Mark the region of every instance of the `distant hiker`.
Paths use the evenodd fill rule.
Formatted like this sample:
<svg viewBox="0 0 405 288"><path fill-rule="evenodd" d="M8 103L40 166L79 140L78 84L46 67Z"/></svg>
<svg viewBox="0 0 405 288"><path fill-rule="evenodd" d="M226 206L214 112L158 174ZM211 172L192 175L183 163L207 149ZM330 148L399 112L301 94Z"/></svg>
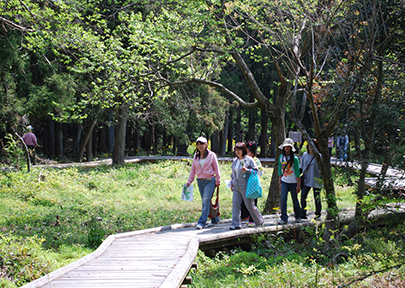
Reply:
<svg viewBox="0 0 405 288"><path fill-rule="evenodd" d="M328 140L328 147L330 158L332 155L332 150L334 146L334 137L332 136L333 137L329 137Z"/></svg>
<svg viewBox="0 0 405 288"><path fill-rule="evenodd" d="M349 145L349 138L347 134L346 135L338 137L336 146L338 150L338 157L340 161L346 161L347 159L347 152Z"/></svg>
<svg viewBox="0 0 405 288"><path fill-rule="evenodd" d="M248 174L252 174L252 170L258 170L257 166L253 158L247 155L247 148L246 144L242 142L237 142L234 148L236 156L237 157L233 160L232 167L231 179L230 183L232 192L233 190L232 207L232 223L230 227L230 230L241 229L241 203L244 202L246 207L249 212L252 219L256 227L260 226L265 222L260 212L257 208L254 202L254 199L250 199L246 198L247 181L249 178Z"/></svg>
<svg viewBox="0 0 405 288"><path fill-rule="evenodd" d="M36 151L35 149L37 145L37 139L34 133L32 132L33 128L30 124L28 127L27 125L27 131L22 137L24 141L28 148L30 156L30 160L33 165L37 164L36 163Z"/></svg>
<svg viewBox="0 0 405 288"><path fill-rule="evenodd" d="M283 151L279 158L278 168L279 182L281 194L281 218L278 222L278 224L283 225L288 223L287 206L287 200L288 192L291 192L296 222L301 222L301 209L298 200L297 196L300 191L300 179L299 160L297 156L294 156L295 149L293 140L290 138L286 138L283 143L278 147Z"/></svg>
<svg viewBox="0 0 405 288"><path fill-rule="evenodd" d="M322 209L321 204L321 190L322 186L320 182L320 173L318 164L312 151L309 145L307 147L307 152L304 153L301 159L300 167L303 172L305 176L301 194L301 219L307 219L307 202L306 200L309 192L312 187L313 191L315 204L315 218L316 220L320 218ZM319 145L318 141L314 138L314 144L319 152Z"/></svg>
<svg viewBox="0 0 405 288"><path fill-rule="evenodd" d="M197 229L202 229L205 227L207 219L209 215L211 201L215 188L220 186L220 173L216 154L207 148L208 145L206 137L199 137L196 141L196 152L194 156L191 170L187 185L189 187L197 174L197 182L202 201L202 212L200 217L196 226ZM219 217L216 217L211 220L211 224L216 224L220 221Z"/></svg>

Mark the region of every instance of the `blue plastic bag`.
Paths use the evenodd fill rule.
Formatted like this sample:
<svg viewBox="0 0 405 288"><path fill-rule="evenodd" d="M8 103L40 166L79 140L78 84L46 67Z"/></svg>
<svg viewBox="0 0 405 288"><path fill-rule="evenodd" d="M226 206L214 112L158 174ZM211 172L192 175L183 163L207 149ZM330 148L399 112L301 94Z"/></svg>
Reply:
<svg viewBox="0 0 405 288"><path fill-rule="evenodd" d="M247 183L246 194L246 198L250 199L254 199L261 198L262 196L262 188L259 177L256 170L252 169L252 172L249 177Z"/></svg>

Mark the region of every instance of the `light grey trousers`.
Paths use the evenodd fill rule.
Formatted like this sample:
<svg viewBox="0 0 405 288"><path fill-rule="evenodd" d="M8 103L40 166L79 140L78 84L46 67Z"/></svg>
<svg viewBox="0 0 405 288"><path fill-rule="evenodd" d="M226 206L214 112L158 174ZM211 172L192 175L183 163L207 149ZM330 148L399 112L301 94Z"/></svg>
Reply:
<svg viewBox="0 0 405 288"><path fill-rule="evenodd" d="M233 195L232 204L233 204L232 211L232 224L230 225L237 227L241 227L241 204L243 200L256 226L263 224L264 220L261 213L260 212L256 206L254 202L254 199L247 199L246 196L246 189L243 189L243 191L241 191L235 187L234 187L233 191Z"/></svg>

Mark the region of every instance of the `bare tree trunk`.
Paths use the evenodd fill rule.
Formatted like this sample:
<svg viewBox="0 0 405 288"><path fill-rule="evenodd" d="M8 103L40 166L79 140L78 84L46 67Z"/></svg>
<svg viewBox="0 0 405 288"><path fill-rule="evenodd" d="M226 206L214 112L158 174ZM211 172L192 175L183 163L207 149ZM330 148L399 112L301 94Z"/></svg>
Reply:
<svg viewBox="0 0 405 288"><path fill-rule="evenodd" d="M261 113L261 134L260 141L259 146L260 144L261 149L259 157L265 158L267 153L268 135L267 131L268 129L268 116L262 108Z"/></svg>
<svg viewBox="0 0 405 288"><path fill-rule="evenodd" d="M87 142L88 142L93 130L96 123L97 123L97 118L90 120L86 128L86 132L83 138L83 140L81 144L79 152L76 159L77 162L81 162L83 155L85 148L86 150Z"/></svg>
<svg viewBox="0 0 405 288"><path fill-rule="evenodd" d="M232 152L233 148L233 110L234 112L233 108L230 108L229 113L229 117L228 126L229 126L227 138L228 138L228 144L227 151L228 153Z"/></svg>
<svg viewBox="0 0 405 288"><path fill-rule="evenodd" d="M355 218L359 224L363 224L365 220L365 214L362 205L363 200L365 193L365 178L371 155L373 145L374 141L377 111L376 110L379 104L380 100L383 82L383 63L381 60L378 64L378 70L377 85L375 90L372 104L371 113L370 117L362 117L364 124L362 127L362 131L363 137L365 144L365 149L363 150L361 170L358 183L357 198L356 205Z"/></svg>
<svg viewBox="0 0 405 288"><path fill-rule="evenodd" d="M157 155L158 139L157 126L156 128L155 124L152 124L153 132L152 130L153 139L152 137L153 149L153 155Z"/></svg>
<svg viewBox="0 0 405 288"><path fill-rule="evenodd" d="M267 198L265 207L263 212L267 214L273 214L277 212L277 207L280 207L280 194L278 174L278 165L279 167L278 159L281 154L281 150L276 148L275 163L273 167L273 172L271 181L269 189L269 193ZM275 142L277 147L284 141L285 135L285 121L284 123L285 110L282 106L278 112L279 117L270 118L272 122L273 129Z"/></svg>
<svg viewBox="0 0 405 288"><path fill-rule="evenodd" d="M139 149L140 135L138 122L135 126L135 130L134 143L135 156L138 152Z"/></svg>
<svg viewBox="0 0 405 288"><path fill-rule="evenodd" d="M211 140L211 150L217 154L221 153L220 152L219 137L219 131L215 131L212 135Z"/></svg>
<svg viewBox="0 0 405 288"><path fill-rule="evenodd" d="M93 134L91 131L89 139L88 140L86 147L86 154L87 162L89 162L93 160L93 150L92 148L93 144L93 140L92 138Z"/></svg>
<svg viewBox="0 0 405 288"><path fill-rule="evenodd" d="M49 146L48 157L52 159L53 158L55 157L55 123L52 119L49 123L49 137L48 144Z"/></svg>
<svg viewBox="0 0 405 288"><path fill-rule="evenodd" d="M248 130L246 140L249 141L254 141L255 139L255 125L256 127L255 118L255 114L256 110L254 109L248 109ZM253 94L250 98L250 102L254 102L254 99Z"/></svg>
<svg viewBox="0 0 405 288"><path fill-rule="evenodd" d="M116 127L116 133L115 137L114 148L112 158L113 165L122 165L124 164L125 152L125 143L126 131L126 127L128 116L129 107L128 103L124 102L123 101L118 109L118 124Z"/></svg>
<svg viewBox="0 0 405 288"><path fill-rule="evenodd" d="M235 135L236 133L235 141L238 142L243 141L243 135L241 135L241 108L239 105L237 108L236 126L235 131L236 129Z"/></svg>
<svg viewBox="0 0 405 288"><path fill-rule="evenodd" d="M113 117L112 112L110 112L108 117L109 121L108 130L108 153L113 154L114 149L115 137L115 127L116 126L112 125L113 121Z"/></svg>
<svg viewBox="0 0 405 288"><path fill-rule="evenodd" d="M229 132L228 134L229 126L229 111L226 111L225 118L225 122L223 131L222 135L221 150L221 154L220 152L219 156L225 156L226 154L226 147L227 139Z"/></svg>
<svg viewBox="0 0 405 288"><path fill-rule="evenodd" d="M57 126L57 150L58 160L61 161L63 160L64 156L63 133L62 127L62 123L58 123Z"/></svg>
<svg viewBox="0 0 405 288"><path fill-rule="evenodd" d="M77 128L76 139L73 151L75 152L79 150L80 147L81 137L82 132L81 125L78 125Z"/></svg>

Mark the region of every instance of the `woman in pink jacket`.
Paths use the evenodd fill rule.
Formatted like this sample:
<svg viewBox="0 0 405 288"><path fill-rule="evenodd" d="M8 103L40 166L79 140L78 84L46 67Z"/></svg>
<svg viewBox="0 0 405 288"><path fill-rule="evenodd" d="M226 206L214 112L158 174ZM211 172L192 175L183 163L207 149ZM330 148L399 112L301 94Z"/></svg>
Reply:
<svg viewBox="0 0 405 288"><path fill-rule="evenodd" d="M220 175L217 158L214 152L210 151L207 147L208 143L206 137L199 137L196 141L197 149L196 153L195 153L189 178L187 184L188 188L192 182L197 174L197 182L200 193L202 200L202 211L201 216L198 221L196 228L198 229L202 229L205 227L207 218L209 214L211 199L214 193L215 187L219 187L220 183ZM219 221L219 217L217 217L212 219L211 223L216 225Z"/></svg>

